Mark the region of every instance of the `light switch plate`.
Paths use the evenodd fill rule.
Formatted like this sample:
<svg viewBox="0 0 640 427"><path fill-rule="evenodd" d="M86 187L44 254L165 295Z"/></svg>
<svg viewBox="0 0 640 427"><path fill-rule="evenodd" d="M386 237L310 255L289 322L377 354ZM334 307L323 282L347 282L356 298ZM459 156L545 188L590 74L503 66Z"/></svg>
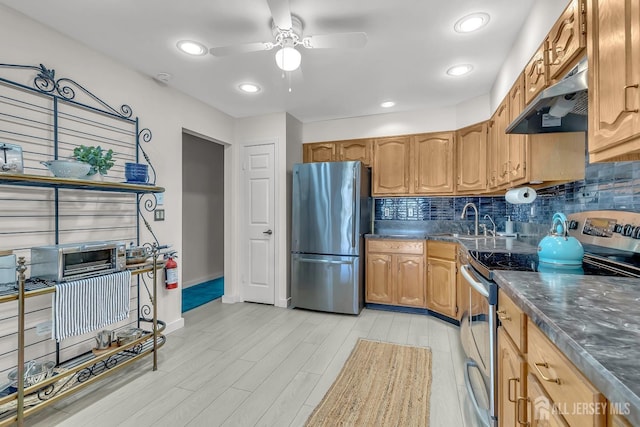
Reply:
<svg viewBox="0 0 640 427"><path fill-rule="evenodd" d="M154 221L164 221L165 219L165 210L163 209L156 209L154 212Z"/></svg>
<svg viewBox="0 0 640 427"><path fill-rule="evenodd" d="M164 193L154 193L156 200L158 206L160 206L164 204Z"/></svg>

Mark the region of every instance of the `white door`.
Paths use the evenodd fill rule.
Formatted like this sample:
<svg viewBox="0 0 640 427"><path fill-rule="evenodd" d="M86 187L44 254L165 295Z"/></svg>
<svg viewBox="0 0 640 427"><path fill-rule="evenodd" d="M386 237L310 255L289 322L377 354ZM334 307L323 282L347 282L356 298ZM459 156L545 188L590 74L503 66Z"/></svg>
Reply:
<svg viewBox="0 0 640 427"><path fill-rule="evenodd" d="M274 144L269 144L245 147L243 159L244 180L243 187L243 210L244 214L243 227L244 242L242 254L244 258L241 263L243 299L247 301L270 304L274 304L275 298L275 261L274 250L275 233L279 231L274 229L275 204L274 185Z"/></svg>

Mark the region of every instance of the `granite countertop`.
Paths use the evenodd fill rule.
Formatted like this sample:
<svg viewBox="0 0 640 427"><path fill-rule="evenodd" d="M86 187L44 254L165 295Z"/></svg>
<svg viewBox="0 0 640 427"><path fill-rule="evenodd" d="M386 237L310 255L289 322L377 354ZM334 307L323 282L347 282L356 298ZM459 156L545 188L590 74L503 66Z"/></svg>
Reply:
<svg viewBox="0 0 640 427"><path fill-rule="evenodd" d="M429 233L418 233L396 234L378 233L380 234L365 234L365 238L370 239L422 240L432 240L449 242L462 244L468 250L476 250L484 252L502 252L535 253L537 250L537 243L540 239L536 236L531 238L523 237L496 237L472 236L463 234L443 233L427 234Z"/></svg>
<svg viewBox="0 0 640 427"><path fill-rule="evenodd" d="M631 278L508 271L495 271L494 278L502 291L506 293L593 384L608 399L619 404L618 409L624 411L627 407L631 412L622 414L634 425L640 425L640 367L637 360L640 353L640 280Z"/></svg>

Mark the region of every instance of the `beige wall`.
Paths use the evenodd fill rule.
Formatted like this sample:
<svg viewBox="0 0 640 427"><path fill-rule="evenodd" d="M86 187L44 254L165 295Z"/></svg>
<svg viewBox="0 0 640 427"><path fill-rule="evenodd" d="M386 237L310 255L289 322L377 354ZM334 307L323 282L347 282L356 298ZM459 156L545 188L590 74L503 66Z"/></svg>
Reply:
<svg viewBox="0 0 640 427"><path fill-rule="evenodd" d="M183 252L182 256L183 280L183 288L224 276L224 149L223 145L184 133L182 139L183 167L182 180L182 206Z"/></svg>

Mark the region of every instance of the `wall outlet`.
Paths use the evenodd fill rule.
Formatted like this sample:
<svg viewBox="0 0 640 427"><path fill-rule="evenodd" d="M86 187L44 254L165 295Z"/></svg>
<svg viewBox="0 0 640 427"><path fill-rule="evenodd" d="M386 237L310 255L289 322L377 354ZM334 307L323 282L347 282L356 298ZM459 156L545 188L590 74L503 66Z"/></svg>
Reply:
<svg viewBox="0 0 640 427"><path fill-rule="evenodd" d="M408 215L409 217L413 217L415 214L414 208L410 207L408 209Z"/></svg>
<svg viewBox="0 0 640 427"><path fill-rule="evenodd" d="M387 207L386 206L383 210L384 213L382 214L386 217L389 217L390 215L390 209Z"/></svg>
<svg viewBox="0 0 640 427"><path fill-rule="evenodd" d="M164 221L165 219L165 210L163 209L156 209L154 212L154 221Z"/></svg>

